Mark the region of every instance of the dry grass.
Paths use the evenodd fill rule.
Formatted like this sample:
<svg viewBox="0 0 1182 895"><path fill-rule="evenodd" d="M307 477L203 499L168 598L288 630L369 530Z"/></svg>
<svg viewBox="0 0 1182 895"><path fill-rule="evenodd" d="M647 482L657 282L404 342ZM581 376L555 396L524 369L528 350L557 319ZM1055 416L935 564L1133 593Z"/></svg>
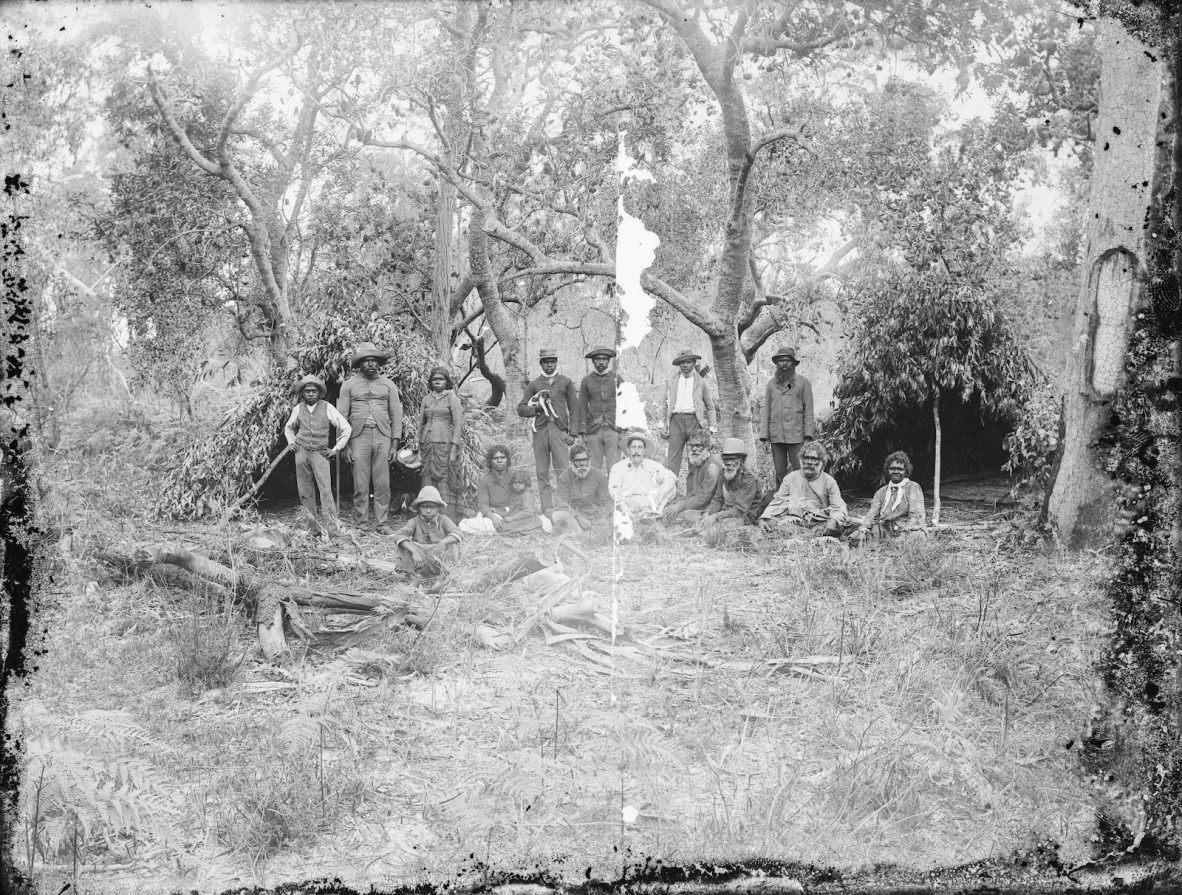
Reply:
<svg viewBox="0 0 1182 895"><path fill-rule="evenodd" d="M346 655L301 652L277 667L262 662L240 613L227 633L217 613L195 611L192 597L142 582L94 584L87 557L106 542L174 537L277 578L381 592L390 582L378 575L317 572L293 552L264 561L236 546L235 531L191 525L164 532L150 521L104 517L98 500L60 517L73 549L62 567L71 596L45 611L51 660L29 692L64 715L95 707L127 710L158 740L182 747L150 758L177 787L177 823L123 858L140 889L203 888L331 875L357 886L419 882L439 868L472 880L490 869L527 869L538 861L569 878L617 878L628 853L671 862L763 856L853 868L885 860L923 868L1002 854L1046 835L1060 842L1065 861L1086 857L1094 798L1060 741L1079 736L1101 687L1090 668L1105 634L1097 560L997 550L993 530L978 526L951 530L919 547L887 543L847 554L754 539L729 551L655 533L652 545L586 546L590 564L562 553L586 600L642 644L661 646L641 661L620 656L613 667L596 666L569 641L548 645L537 631L503 652L483 647L477 625L514 626L531 616L539 597L513 585L475 593L468 587L483 569L520 549L553 551L554 539L469 538L445 592L416 596L427 629L388 628ZM224 670L242 649L250 651L238 673L209 691L178 689L173 671L188 625L200 626L207 659L191 665ZM117 860L105 843L90 842L93 860ZM384 556L379 539L368 534L361 546Z"/></svg>

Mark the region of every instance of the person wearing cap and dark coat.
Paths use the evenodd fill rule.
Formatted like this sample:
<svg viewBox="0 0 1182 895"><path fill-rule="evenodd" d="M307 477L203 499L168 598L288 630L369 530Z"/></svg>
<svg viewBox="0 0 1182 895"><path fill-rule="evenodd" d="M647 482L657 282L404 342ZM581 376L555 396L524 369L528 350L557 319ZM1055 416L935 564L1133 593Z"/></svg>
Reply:
<svg viewBox="0 0 1182 895"><path fill-rule="evenodd" d="M327 391L326 385L320 377L312 374L302 377L295 389L302 399L293 409L285 426L285 436L289 445L295 445L295 465L298 491L302 506L314 517L316 513L316 493L319 489L322 512L331 529L335 529L337 514L332 492L329 460L343 450L350 440L351 428L347 420L330 404L323 399ZM329 448L329 425L337 429L337 441Z"/></svg>
<svg viewBox="0 0 1182 895"><path fill-rule="evenodd" d="M722 463L710 454L711 439L709 433L703 430L698 430L691 434L687 442L689 470L687 474L685 495L682 499L670 502L663 514L664 522L692 525L721 510L723 501L724 468Z"/></svg>
<svg viewBox="0 0 1182 895"><path fill-rule="evenodd" d="M761 414L758 437L765 451L772 454L775 470L775 482L778 489L789 469L801 470L800 454L804 443L814 440L816 433L812 388L809 380L796 372L798 363L796 349L786 345L776 351L772 359L776 366L775 374L767 384Z"/></svg>
<svg viewBox="0 0 1182 895"><path fill-rule="evenodd" d="M578 394L579 416L581 427L580 435L587 445L592 468L597 469L609 469L620 459L619 430L616 424L616 399L619 380L617 372L609 369L610 362L618 353L607 346L596 346L584 356L592 361L593 370L582 379Z"/></svg>
<svg viewBox="0 0 1182 895"><path fill-rule="evenodd" d="M425 485L411 506L418 513L393 534L397 550L396 563L404 571L412 572L422 577L435 577L444 570L443 558L447 554L455 554L455 548L462 540L461 532L456 523L440 512L446 505L436 488Z"/></svg>
<svg viewBox="0 0 1182 895"><path fill-rule="evenodd" d="M666 467L676 475L680 474L685 444L692 433L699 429L706 429L712 434L717 433L717 416L714 402L704 378L697 372L696 363L702 357L693 351L683 350L672 362L680 370L670 378L662 400L661 417L664 421L664 431L669 440Z"/></svg>
<svg viewBox="0 0 1182 895"><path fill-rule="evenodd" d="M543 373L529 384L517 409L519 416L530 419L533 433L533 447L542 513L549 515L553 507L553 500L550 470L552 465L557 475L567 468L569 447L574 441L574 433L580 432L576 388L569 378L557 372L558 356L553 349L542 349L538 354Z"/></svg>
<svg viewBox="0 0 1182 895"><path fill-rule="evenodd" d="M460 475L460 455L462 447L463 412L459 398L454 389L450 373L442 365L431 369L428 375L429 390L422 400L418 420L417 434L421 459L421 480L423 485L432 485L439 490L446 503L454 509L463 490L463 485Z"/></svg>
<svg viewBox="0 0 1182 895"><path fill-rule="evenodd" d="M351 439L344 452L345 459L353 468L355 523L361 526L368 525L370 488L372 484L374 498L374 519L377 533L388 534L387 524L390 501L390 466L397 454L402 433L402 406L396 384L380 374L380 366L386 363L388 356L377 350L373 343L366 342L358 346L351 364L360 371L343 384L336 407L352 428Z"/></svg>

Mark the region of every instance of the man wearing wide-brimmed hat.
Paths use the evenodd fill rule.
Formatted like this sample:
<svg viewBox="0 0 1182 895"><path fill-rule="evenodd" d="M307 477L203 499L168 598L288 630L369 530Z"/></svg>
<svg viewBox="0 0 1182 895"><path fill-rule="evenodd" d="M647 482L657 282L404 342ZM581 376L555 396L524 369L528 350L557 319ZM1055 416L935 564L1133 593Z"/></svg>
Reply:
<svg viewBox="0 0 1182 895"><path fill-rule="evenodd" d="M396 384L380 374L380 368L388 359L388 355L379 351L373 343L365 342L357 347L351 363L359 372L344 383L336 406L352 427L352 437L343 455L353 469L355 523L362 526L368 525L370 488L372 484L374 499L373 513L376 530L382 534L390 533L387 525L390 502L390 465L396 458L402 433L402 406Z"/></svg>
<svg viewBox="0 0 1182 895"><path fill-rule="evenodd" d="M724 472L722 509L705 520L708 525L733 520L740 524L755 524L762 504L763 492L759 479L748 470L745 464L748 454L745 442L737 438L729 438L724 441L721 453Z"/></svg>
<svg viewBox="0 0 1182 895"><path fill-rule="evenodd" d="M677 490L677 477L671 471L646 455L655 448L655 441L643 430L630 430L623 437L627 457L613 465L609 477L609 490L617 506L622 507L633 517L651 517L661 514Z"/></svg>
<svg viewBox="0 0 1182 895"><path fill-rule="evenodd" d="M330 530L335 530L337 514L332 492L329 460L343 450L350 440L351 426L335 407L323 400L327 390L325 383L319 376L308 374L297 383L296 390L301 399L293 409L285 426L285 435L288 445L295 445L295 464L298 492L302 506L315 518L316 512L316 493L319 489L322 512ZM329 448L329 426L337 429L337 441Z"/></svg>
<svg viewBox="0 0 1182 895"><path fill-rule="evenodd" d="M616 399L619 382L618 373L608 367L618 352L606 346L595 346L584 356L592 362L593 370L582 379L578 394L580 433L587 445L592 467L596 469L609 469L620 459L619 432L616 423Z"/></svg>
<svg viewBox="0 0 1182 895"><path fill-rule="evenodd" d="M398 551L397 563L405 571L412 571L423 577L432 577L444 570L444 558L463 540L459 526L440 511L447 505L436 488L432 486L424 486L411 506L418 513L394 533L394 541Z"/></svg>
<svg viewBox="0 0 1182 895"><path fill-rule="evenodd" d="M543 372L529 384L518 407L519 416L530 419L541 507L543 513L550 515L553 507L553 495L549 468L554 467L556 475L568 467L568 450L580 428L576 390L572 381L564 375L557 373L558 357L554 349L544 348L539 351L539 362Z"/></svg>
<svg viewBox="0 0 1182 895"><path fill-rule="evenodd" d="M771 357L776 366L775 374L766 386L760 421L758 437L764 447L773 457L776 487L780 486L789 468L798 471L801 467L801 451L803 444L814 439L816 431L811 383L806 377L796 372L798 361L795 346L781 346Z"/></svg>
<svg viewBox="0 0 1182 895"><path fill-rule="evenodd" d="M665 433L669 437L668 451L665 465L676 475L680 474L684 449L690 435L698 429L706 429L712 434L717 433L717 416L714 402L707 384L696 368L696 362L702 358L696 353L686 348L674 358L673 363L680 370L669 379L663 398L661 413Z"/></svg>

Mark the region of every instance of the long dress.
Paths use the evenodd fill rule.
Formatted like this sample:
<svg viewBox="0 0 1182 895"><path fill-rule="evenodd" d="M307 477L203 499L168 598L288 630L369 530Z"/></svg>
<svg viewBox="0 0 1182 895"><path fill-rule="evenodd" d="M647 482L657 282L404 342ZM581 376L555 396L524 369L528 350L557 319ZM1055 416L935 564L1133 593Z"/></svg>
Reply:
<svg viewBox="0 0 1182 895"><path fill-rule="evenodd" d="M462 445L462 431L463 417L461 404L454 390L447 389L439 393L429 392L423 399L419 414L418 431L421 461L421 480L423 486L432 485L436 487L447 504L448 515L454 516L463 487L460 477L460 464L451 462L450 456L453 446L459 449Z"/></svg>
<svg viewBox="0 0 1182 895"><path fill-rule="evenodd" d="M503 519L501 533L512 534L543 530L544 524L538 513L532 492L527 491L517 494L509 483L510 474L508 470L499 474L490 470L480 480L477 487L477 498L480 514L487 519L494 513Z"/></svg>

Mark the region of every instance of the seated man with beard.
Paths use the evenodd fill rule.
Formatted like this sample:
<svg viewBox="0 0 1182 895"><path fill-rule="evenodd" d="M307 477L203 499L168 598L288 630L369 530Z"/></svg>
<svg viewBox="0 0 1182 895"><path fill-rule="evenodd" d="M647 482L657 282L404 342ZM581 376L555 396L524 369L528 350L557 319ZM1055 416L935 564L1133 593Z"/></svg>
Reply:
<svg viewBox="0 0 1182 895"><path fill-rule="evenodd" d="M652 438L640 431L632 431L624 438L627 458L613 465L609 477L609 489L616 505L626 511L630 519L642 518L661 514L676 491L677 476L664 466L646 456L653 446Z"/></svg>
<svg viewBox="0 0 1182 895"><path fill-rule="evenodd" d="M703 518L696 528L700 530L727 523L734 525L755 525L763 497L763 490L758 478L746 468L745 463L748 453L744 441L737 438L727 438L722 447L722 463L724 471L722 486L723 497L721 510Z"/></svg>
<svg viewBox="0 0 1182 895"><path fill-rule="evenodd" d="M723 463L710 455L710 436L707 430L697 430L691 434L687 442L689 469L687 475L685 496L681 500L671 501L662 514L666 523L696 524L706 517L721 510L723 501Z"/></svg>
<svg viewBox="0 0 1182 895"><path fill-rule="evenodd" d="M611 516L613 502L606 475L598 468L592 466L588 449L580 441L569 449L570 466L558 475L554 497L553 523L576 534L593 532L606 526Z"/></svg>
<svg viewBox="0 0 1182 895"><path fill-rule="evenodd" d="M847 507L833 478L822 471L828 459L827 451L819 442L813 441L805 444L801 452L802 469L789 472L760 518L760 524L766 530L792 537L840 537L849 527Z"/></svg>

